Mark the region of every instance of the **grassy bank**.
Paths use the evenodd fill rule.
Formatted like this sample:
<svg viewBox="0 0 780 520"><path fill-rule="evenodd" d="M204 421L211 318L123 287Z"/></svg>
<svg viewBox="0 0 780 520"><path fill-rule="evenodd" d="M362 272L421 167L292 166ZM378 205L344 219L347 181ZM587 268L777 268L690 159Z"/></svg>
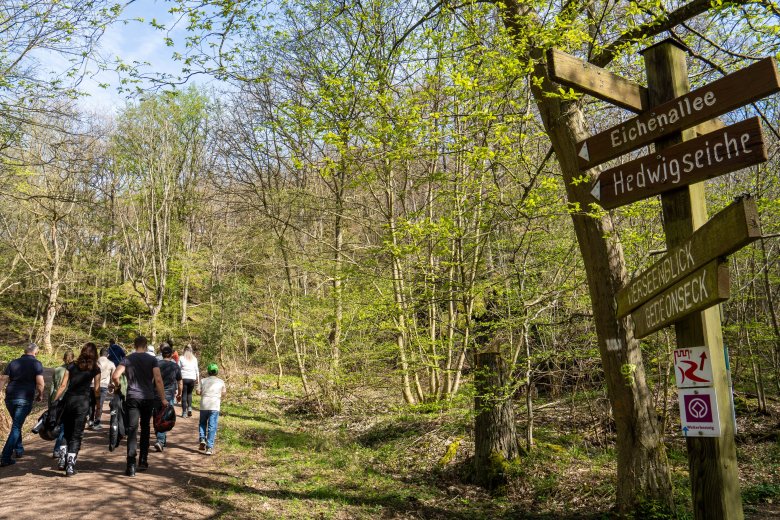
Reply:
<svg viewBox="0 0 780 520"><path fill-rule="evenodd" d="M233 388L221 418L216 460L219 469L213 481L199 485L199 496L224 512L226 518L434 518L438 519L561 518L609 518L614 495L615 456L612 444L596 444L597 432L587 426L586 418L570 414L570 405L546 409L536 428L536 447L510 468L509 485L500 494L492 495L467 483L472 432L468 398L445 407L371 409L367 402L356 408L362 412L321 419L301 414L294 380L287 380L282 390L275 390L272 378L257 377L241 391ZM740 445L739 456L747 516L760 519L780 496L778 466L780 459L780 443L774 441ZM670 437L668 446L680 518L691 518L685 448L682 438Z"/></svg>

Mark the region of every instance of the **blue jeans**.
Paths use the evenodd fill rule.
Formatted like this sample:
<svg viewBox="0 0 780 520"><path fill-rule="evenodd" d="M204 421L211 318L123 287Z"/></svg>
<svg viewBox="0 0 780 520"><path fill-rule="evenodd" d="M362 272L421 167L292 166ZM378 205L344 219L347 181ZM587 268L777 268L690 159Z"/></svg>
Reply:
<svg viewBox="0 0 780 520"><path fill-rule="evenodd" d="M59 451L60 447L65 445L65 430L64 426L60 425L59 434L56 440L55 439L54 451L55 453L59 453Z"/></svg>
<svg viewBox="0 0 780 520"><path fill-rule="evenodd" d="M10 462L14 451L23 451L22 436L22 428L24 423L32 408L32 401L21 399L5 400L9 414L12 419L12 427L3 449L1 458L2 462Z"/></svg>
<svg viewBox="0 0 780 520"><path fill-rule="evenodd" d="M166 399L171 406L173 404L176 393L176 389L175 387L169 390L167 388L165 392L166 396ZM164 447L166 444L167 436L167 432L157 432L156 435L157 442L161 444Z"/></svg>
<svg viewBox="0 0 780 520"><path fill-rule="evenodd" d="M205 439L207 448L213 448L216 436L218 423L219 411L217 410L200 410L199 427L199 437L201 441Z"/></svg>

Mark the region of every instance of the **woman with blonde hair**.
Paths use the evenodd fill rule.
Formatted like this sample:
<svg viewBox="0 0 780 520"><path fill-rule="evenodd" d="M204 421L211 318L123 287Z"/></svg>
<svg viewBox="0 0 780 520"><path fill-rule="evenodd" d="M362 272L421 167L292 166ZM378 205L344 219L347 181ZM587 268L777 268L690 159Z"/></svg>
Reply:
<svg viewBox="0 0 780 520"><path fill-rule="evenodd" d="M179 365L181 369L181 374L183 386L182 393L182 412L181 417L192 417L192 395L196 386L200 382L199 374L198 361L193 352L192 346L188 343L179 359Z"/></svg>
<svg viewBox="0 0 780 520"><path fill-rule="evenodd" d="M67 449L64 468L66 476L71 476L76 473L75 468L76 459L80 448L87 416L89 412L92 395L96 398L100 395L100 369L97 364L98 354L96 345L90 342L84 345L77 360L68 366L54 400L65 399L65 403L62 422Z"/></svg>

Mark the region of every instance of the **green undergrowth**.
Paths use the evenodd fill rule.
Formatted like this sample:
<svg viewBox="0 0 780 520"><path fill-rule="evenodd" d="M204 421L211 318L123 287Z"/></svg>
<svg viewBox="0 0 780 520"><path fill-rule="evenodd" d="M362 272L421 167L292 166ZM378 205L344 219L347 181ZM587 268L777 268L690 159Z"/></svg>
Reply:
<svg viewBox="0 0 780 520"><path fill-rule="evenodd" d="M296 379L283 378L280 390L272 376L255 376L229 381L230 394L223 404L214 476L197 487L200 496L221 511L223 518L305 519L312 518L357 519L380 518L485 519L573 519L610 518L616 491L616 454L613 443L599 444L588 424L593 424L588 414L575 415L567 405L558 410L548 408L537 416L534 447L506 465L507 484L492 494L470 484L473 443L473 418L470 395L443 403L427 403L413 407L387 404L381 399L360 403L334 417L319 417L302 405ZM757 451L740 452L740 461L764 473L752 475L742 489L747 512L778 500L777 470L780 448L767 452L764 445ZM674 517L649 502L637 518L692 519L685 442L675 437L666 439L677 510ZM523 436L521 410L518 414L518 437Z"/></svg>

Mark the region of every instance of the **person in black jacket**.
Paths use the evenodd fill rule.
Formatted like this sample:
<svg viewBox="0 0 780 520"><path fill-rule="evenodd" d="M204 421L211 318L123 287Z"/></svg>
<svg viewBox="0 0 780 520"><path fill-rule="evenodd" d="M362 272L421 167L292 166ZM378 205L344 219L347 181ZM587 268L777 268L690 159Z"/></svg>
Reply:
<svg viewBox="0 0 780 520"><path fill-rule="evenodd" d="M97 364L98 354L96 345L90 342L84 345L77 360L68 366L54 400L56 401L64 397L65 401L62 424L67 445L67 453L64 466L66 476L74 476L77 456L80 449L85 425L90 408L91 399L98 397L100 392L100 370Z"/></svg>
<svg viewBox="0 0 780 520"><path fill-rule="evenodd" d="M159 367L164 387L166 398L171 404L177 399L181 398L183 384L182 381L181 369L176 363L172 361L173 350L171 346L164 343L161 352L163 359L159 363ZM162 452L166 446L167 436L166 432L159 432L155 434L157 442L154 444L155 451Z"/></svg>

